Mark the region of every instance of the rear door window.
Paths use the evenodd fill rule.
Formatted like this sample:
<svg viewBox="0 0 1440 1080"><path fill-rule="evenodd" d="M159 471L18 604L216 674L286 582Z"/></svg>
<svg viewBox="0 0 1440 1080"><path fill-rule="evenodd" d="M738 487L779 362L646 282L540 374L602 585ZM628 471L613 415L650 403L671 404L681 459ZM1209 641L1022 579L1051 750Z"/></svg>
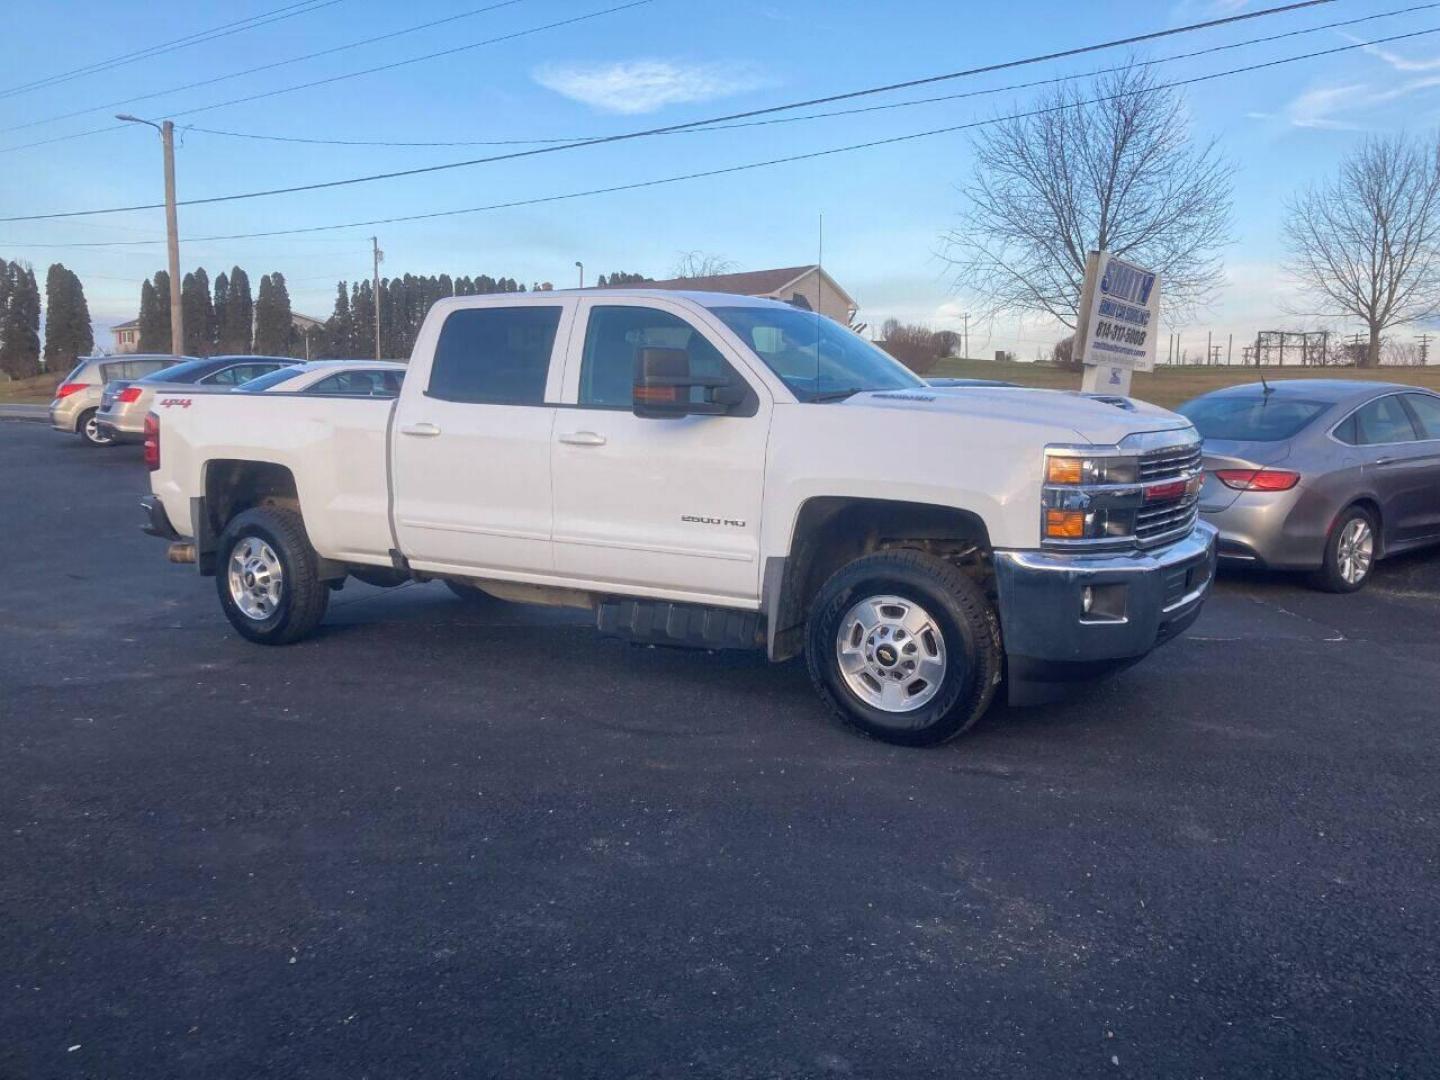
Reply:
<svg viewBox="0 0 1440 1080"><path fill-rule="evenodd" d="M1399 394L1390 394L1370 402L1354 412L1356 442L1360 445L1381 445L1415 441L1417 437L1416 430Z"/></svg>
<svg viewBox="0 0 1440 1080"><path fill-rule="evenodd" d="M199 380L202 385L236 386L271 372L284 365L276 363L245 363L224 368Z"/></svg>
<svg viewBox="0 0 1440 1080"><path fill-rule="evenodd" d="M455 310L447 317L440 332L426 395L452 402L521 405L542 405L556 335L563 307L532 305L513 307L486 307Z"/></svg>
<svg viewBox="0 0 1440 1080"><path fill-rule="evenodd" d="M1428 394L1412 393L1405 395L1405 399L1419 422L1422 429L1423 437L1432 440L1440 440L1440 397Z"/></svg>

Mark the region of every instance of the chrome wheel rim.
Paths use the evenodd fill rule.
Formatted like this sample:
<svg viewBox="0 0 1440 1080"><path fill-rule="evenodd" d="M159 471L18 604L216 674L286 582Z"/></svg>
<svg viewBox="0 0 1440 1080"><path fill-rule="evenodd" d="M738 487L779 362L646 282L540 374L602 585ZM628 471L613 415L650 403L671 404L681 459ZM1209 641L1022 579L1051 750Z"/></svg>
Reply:
<svg viewBox="0 0 1440 1080"><path fill-rule="evenodd" d="M91 416L86 420L84 428L85 434L88 439L93 442L102 444L111 441L101 431L95 417Z"/></svg>
<svg viewBox="0 0 1440 1080"><path fill-rule="evenodd" d="M944 639L937 623L922 606L902 596L878 595L865 598L851 607L840 621L836 642L836 656L841 676L852 693L864 703L885 712L903 714L922 708L938 694L948 668Z"/></svg>
<svg viewBox="0 0 1440 1080"><path fill-rule="evenodd" d="M249 620L262 621L272 616L278 608L283 594L283 568L275 551L261 539L252 536L241 539L232 550L228 566L228 577L230 596L237 607Z"/></svg>
<svg viewBox="0 0 1440 1080"><path fill-rule="evenodd" d="M1342 530L1337 546L1337 564L1340 575L1347 584L1356 585L1367 576L1373 561L1374 547L1373 530L1364 518L1355 518L1348 522Z"/></svg>

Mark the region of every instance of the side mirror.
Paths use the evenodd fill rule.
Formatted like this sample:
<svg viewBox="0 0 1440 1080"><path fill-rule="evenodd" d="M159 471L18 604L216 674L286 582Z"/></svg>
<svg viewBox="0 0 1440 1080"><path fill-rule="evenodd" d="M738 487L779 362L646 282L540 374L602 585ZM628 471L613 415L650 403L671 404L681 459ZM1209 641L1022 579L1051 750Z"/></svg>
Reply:
<svg viewBox="0 0 1440 1080"><path fill-rule="evenodd" d="M638 350L632 402L634 415L644 418L674 418L689 415L724 415L744 400L744 390L725 377L692 375L688 351L681 349L651 347ZM691 392L695 387L707 391L704 402L691 401Z"/></svg>

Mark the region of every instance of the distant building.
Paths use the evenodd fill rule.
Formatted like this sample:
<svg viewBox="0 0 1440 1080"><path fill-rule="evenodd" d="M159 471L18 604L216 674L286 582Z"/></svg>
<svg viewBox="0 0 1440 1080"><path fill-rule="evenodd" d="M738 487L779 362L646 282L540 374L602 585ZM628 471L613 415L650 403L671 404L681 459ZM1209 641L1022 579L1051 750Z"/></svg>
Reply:
<svg viewBox="0 0 1440 1080"><path fill-rule="evenodd" d="M111 329L114 341L112 351L117 354L137 353L139 346L139 318L115 325ZM325 321L292 311L292 324L301 341L308 346L311 334L324 328Z"/></svg>
<svg viewBox="0 0 1440 1080"><path fill-rule="evenodd" d="M844 325L850 325L858 309L856 301L819 265L812 265L645 282L623 287L722 292L775 299L809 310L818 311Z"/></svg>
<svg viewBox="0 0 1440 1080"><path fill-rule="evenodd" d="M134 353L138 351L139 335L139 319L133 319L113 326L111 330L114 340L113 353L122 354Z"/></svg>

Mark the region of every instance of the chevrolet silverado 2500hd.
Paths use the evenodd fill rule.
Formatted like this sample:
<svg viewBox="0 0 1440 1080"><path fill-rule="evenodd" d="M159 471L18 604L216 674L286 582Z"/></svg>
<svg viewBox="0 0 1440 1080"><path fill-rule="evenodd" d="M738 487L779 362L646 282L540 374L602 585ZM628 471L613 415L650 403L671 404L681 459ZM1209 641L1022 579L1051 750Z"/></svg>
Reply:
<svg viewBox="0 0 1440 1080"><path fill-rule="evenodd" d="M311 632L347 575L377 585L441 578L460 594L579 606L594 610L599 629L634 641L716 648L765 648L776 661L804 654L818 692L837 714L864 732L896 743L933 744L976 721L1006 676L1012 693L1124 666L1182 630L1198 615L1214 570L1214 531L1196 518L1201 441L1185 418L1139 403L1123 407L1066 393L1002 387L932 388L854 332L816 313L749 297L636 289L458 298L437 302L424 321L401 393L394 401L303 393L162 396L147 423L146 458L153 472L146 530L171 540L171 557L215 577L220 604L238 633L257 643L287 644Z"/></svg>

